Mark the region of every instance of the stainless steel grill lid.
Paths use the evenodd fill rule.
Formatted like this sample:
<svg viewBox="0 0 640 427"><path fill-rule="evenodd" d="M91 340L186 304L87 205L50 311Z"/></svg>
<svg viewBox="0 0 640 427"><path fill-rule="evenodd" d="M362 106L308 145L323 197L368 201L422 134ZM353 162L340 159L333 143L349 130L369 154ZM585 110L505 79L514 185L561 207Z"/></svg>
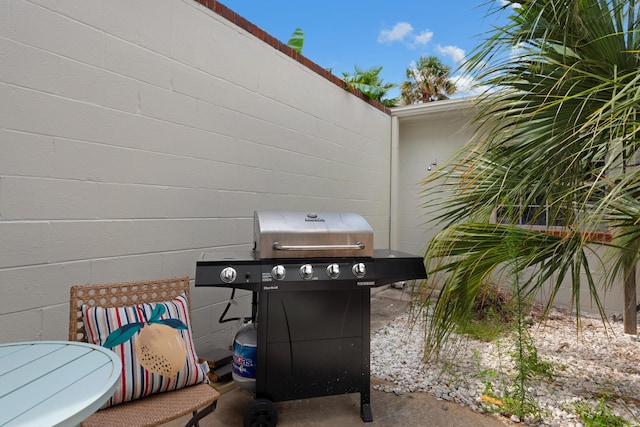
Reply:
<svg viewBox="0 0 640 427"><path fill-rule="evenodd" d="M346 212L319 212L315 213L287 211L263 211L254 213L254 248L256 257L265 259L272 258L346 257L373 257L373 230L365 219L358 214Z"/></svg>

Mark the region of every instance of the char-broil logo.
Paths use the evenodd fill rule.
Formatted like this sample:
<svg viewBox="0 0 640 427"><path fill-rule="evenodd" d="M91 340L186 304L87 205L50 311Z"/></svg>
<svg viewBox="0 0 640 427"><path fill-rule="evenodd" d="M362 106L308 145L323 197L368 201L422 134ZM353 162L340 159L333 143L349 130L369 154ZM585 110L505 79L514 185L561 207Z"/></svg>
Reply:
<svg viewBox="0 0 640 427"><path fill-rule="evenodd" d="M375 285L375 281L359 281L358 283L357 281L357 286L373 286Z"/></svg>
<svg viewBox="0 0 640 427"><path fill-rule="evenodd" d="M325 219L321 218L315 213L310 213L305 217L305 221L310 222L325 222Z"/></svg>

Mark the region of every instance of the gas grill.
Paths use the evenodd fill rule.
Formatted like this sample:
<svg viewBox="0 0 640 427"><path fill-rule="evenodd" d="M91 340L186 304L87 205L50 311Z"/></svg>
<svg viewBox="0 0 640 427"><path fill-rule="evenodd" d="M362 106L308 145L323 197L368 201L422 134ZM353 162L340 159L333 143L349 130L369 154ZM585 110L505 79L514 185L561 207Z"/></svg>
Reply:
<svg viewBox="0 0 640 427"><path fill-rule="evenodd" d="M372 421L370 402L370 288L401 281L427 278L422 258L397 251L373 249L373 231L365 219L358 214L341 212L254 212L254 249L246 252L205 252L197 263L195 285L252 290L253 300L251 319L257 326L257 353L254 404L245 411L245 425L275 425L277 418L272 402L360 392L362 420L366 422Z"/></svg>

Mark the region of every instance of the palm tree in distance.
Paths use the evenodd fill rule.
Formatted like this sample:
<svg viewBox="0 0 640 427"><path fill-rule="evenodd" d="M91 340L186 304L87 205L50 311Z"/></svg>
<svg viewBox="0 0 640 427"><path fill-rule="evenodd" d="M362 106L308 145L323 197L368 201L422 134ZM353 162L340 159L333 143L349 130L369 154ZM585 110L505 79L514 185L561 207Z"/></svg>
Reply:
<svg viewBox="0 0 640 427"><path fill-rule="evenodd" d="M355 65L355 70L353 74L343 73L343 80L347 88L358 90L368 98L379 102L389 108L398 106L399 100L396 98L384 98L390 90L398 86L397 84L388 83L384 83L382 78L379 75L383 67L374 67L364 70ZM304 43L305 33L301 28L296 28L287 43L289 47L301 54ZM332 69L328 69L330 73Z"/></svg>
<svg viewBox="0 0 640 427"><path fill-rule="evenodd" d="M364 70L354 65L354 73L351 74L343 72L343 79L348 89L357 89L369 98L379 102L389 108L397 106L397 100L393 98L389 99L384 98L390 90L396 87L396 84L389 83L385 83L379 75L383 67L372 67Z"/></svg>
<svg viewBox="0 0 640 427"><path fill-rule="evenodd" d="M425 257L430 273L427 291L437 284L440 290L428 325L426 354L436 355L455 325L470 320L474 300L493 282L502 282L519 273L518 291L530 296L546 291L546 309L550 309L561 287L567 283L578 323L584 293L606 319L600 293L621 282L625 293L624 326L626 333L636 333L635 271L640 244L640 171L637 166L640 124L637 110L640 100L640 12L634 0L530 0L511 10L510 23L494 31L475 51L467 65L480 83L500 90L480 95L475 121L478 131L454 163L423 180L425 207L433 210L442 229L431 242Z"/></svg>
<svg viewBox="0 0 640 427"><path fill-rule="evenodd" d="M415 67L406 69L406 76L408 80L402 83L401 88L401 97L403 105L407 105L423 103L447 99L456 92L456 85L450 78L451 69L447 66L436 56L420 57Z"/></svg>

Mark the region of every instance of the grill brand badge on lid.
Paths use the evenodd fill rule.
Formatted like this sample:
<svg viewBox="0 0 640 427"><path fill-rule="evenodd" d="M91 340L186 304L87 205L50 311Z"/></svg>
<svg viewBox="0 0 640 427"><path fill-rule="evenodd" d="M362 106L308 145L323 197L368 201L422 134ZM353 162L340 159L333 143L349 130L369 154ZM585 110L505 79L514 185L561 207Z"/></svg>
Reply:
<svg viewBox="0 0 640 427"><path fill-rule="evenodd" d="M306 217L305 216L305 221L310 222L325 222L325 219L318 217L319 216L315 213L308 213Z"/></svg>

